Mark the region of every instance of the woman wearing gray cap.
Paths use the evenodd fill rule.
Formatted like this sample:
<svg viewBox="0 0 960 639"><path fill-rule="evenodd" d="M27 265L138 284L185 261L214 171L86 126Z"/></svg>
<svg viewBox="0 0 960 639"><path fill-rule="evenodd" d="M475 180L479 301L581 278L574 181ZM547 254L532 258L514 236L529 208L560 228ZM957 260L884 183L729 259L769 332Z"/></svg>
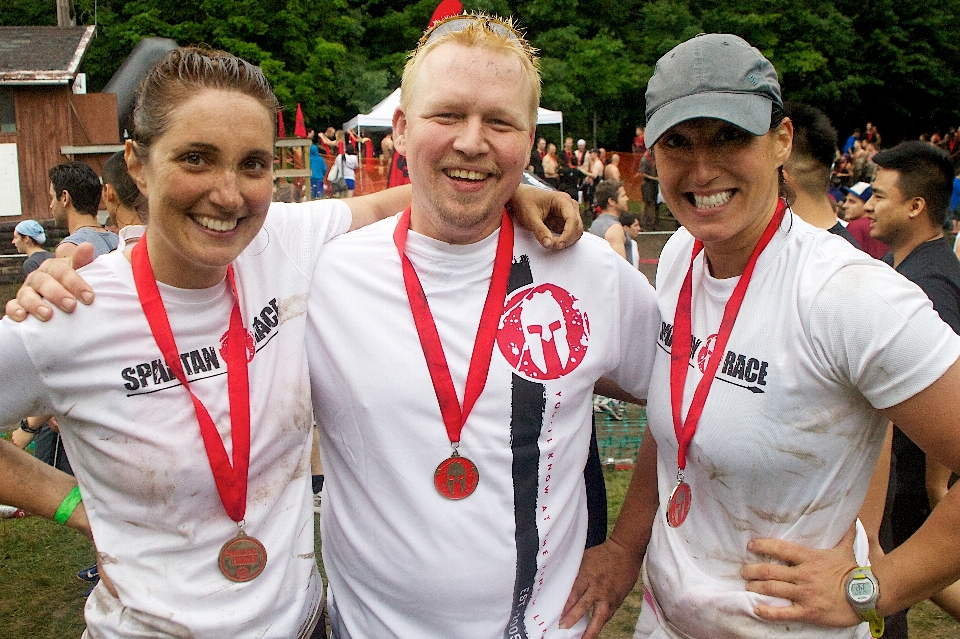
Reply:
<svg viewBox="0 0 960 639"><path fill-rule="evenodd" d="M24 220L17 224L14 231L12 242L20 254L24 254L28 256L23 265L24 274L27 275L38 268L43 261L55 257L53 253L46 250L42 247L46 240L45 232L40 224L35 220Z"/></svg>
<svg viewBox="0 0 960 639"><path fill-rule="evenodd" d="M593 637L632 588L642 567L644 599L635 637L723 639L737 637L877 637L882 633L882 617L923 599L960 577L960 492L952 490L914 537L889 555L867 559L865 534L855 523L890 420L950 469L960 470L960 415L942 410L940 398L960 394L960 340L937 316L919 289L837 237L805 224L780 197L782 166L792 148L793 126L784 116L776 70L757 50L735 35L701 35L674 48L659 61L646 91L647 141L654 148L664 199L682 226L663 249L656 279L663 323L647 408L649 427L619 519L608 543L587 552L562 625L591 611L593 619L585 637Z"/></svg>

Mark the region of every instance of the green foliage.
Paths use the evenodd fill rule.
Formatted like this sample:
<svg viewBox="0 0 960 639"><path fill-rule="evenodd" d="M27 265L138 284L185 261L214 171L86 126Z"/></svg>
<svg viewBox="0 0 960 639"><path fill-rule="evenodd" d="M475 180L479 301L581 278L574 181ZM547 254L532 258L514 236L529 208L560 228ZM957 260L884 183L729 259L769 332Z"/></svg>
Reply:
<svg viewBox="0 0 960 639"><path fill-rule="evenodd" d="M22 26L27 25L52 26L57 24L57 19L55 3L48 0L13 0L0 3L0 25L7 26Z"/></svg>
<svg viewBox="0 0 960 639"><path fill-rule="evenodd" d="M887 142L960 122L960 40L960 0L905 3L892 0L495 0L465 0L466 9L514 16L542 53L543 106L564 111L566 133L592 141L595 116L598 144L613 148L628 148L635 125L644 122L644 91L657 59L677 44L701 32L734 32L758 47L778 67L785 98L814 104L828 113L842 134L870 119L880 127ZM337 125L371 107L399 85L406 54L417 42L438 0L74 0L79 23L98 23L98 34L82 64L91 90L100 90L140 39L151 36L169 37L182 44L203 44L228 50L263 66L275 88L291 128L297 103L301 103L309 126ZM0 25L56 24L53 0L6 0L0 4Z"/></svg>

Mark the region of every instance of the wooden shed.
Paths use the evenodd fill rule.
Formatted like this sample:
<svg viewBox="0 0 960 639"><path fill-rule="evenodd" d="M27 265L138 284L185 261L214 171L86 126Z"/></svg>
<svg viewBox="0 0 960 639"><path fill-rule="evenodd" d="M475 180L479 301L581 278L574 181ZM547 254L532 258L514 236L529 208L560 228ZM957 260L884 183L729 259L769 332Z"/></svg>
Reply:
<svg viewBox="0 0 960 639"><path fill-rule="evenodd" d="M100 175L103 162L120 144L117 122L117 100L115 94L86 94L77 78L79 65L94 36L95 26L63 27L31 26L0 27L0 194L0 223L31 219L49 219L48 169L71 158L88 162Z"/></svg>

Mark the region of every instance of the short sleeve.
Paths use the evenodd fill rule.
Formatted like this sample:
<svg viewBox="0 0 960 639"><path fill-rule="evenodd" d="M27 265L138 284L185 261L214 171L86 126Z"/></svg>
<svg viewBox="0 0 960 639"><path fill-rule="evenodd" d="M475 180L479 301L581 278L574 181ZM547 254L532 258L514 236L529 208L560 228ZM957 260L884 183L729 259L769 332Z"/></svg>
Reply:
<svg viewBox="0 0 960 639"><path fill-rule="evenodd" d="M28 353L23 341L25 323L18 324L7 318L0 320L0 397L0 424L9 424L29 415L46 413L43 399L44 395L44 388L36 368ZM29 318L27 322L37 321Z"/></svg>
<svg viewBox="0 0 960 639"><path fill-rule="evenodd" d="M838 381L856 387L876 409L885 409L909 399L938 380L960 356L960 338L942 321L921 289L893 270L880 264L858 263L840 268L825 284L812 301L809 319L809 332L816 355L826 373Z"/></svg>
<svg viewBox="0 0 960 639"><path fill-rule="evenodd" d="M638 398L645 398L648 392L657 346L657 337L660 326L660 316L655 291L644 275L634 268L628 261L616 256L619 275L620 324L619 347L620 359L618 367L607 375L623 389Z"/></svg>

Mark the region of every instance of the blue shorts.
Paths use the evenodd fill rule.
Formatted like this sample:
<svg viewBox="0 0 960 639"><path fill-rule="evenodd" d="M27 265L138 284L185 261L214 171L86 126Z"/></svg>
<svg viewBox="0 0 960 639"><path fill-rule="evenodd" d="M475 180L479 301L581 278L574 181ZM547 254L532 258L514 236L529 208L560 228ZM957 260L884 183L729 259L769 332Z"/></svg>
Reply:
<svg viewBox="0 0 960 639"><path fill-rule="evenodd" d="M351 191L354 190L355 186L355 180L353 179L345 179L346 185L347 185L347 189Z"/></svg>

